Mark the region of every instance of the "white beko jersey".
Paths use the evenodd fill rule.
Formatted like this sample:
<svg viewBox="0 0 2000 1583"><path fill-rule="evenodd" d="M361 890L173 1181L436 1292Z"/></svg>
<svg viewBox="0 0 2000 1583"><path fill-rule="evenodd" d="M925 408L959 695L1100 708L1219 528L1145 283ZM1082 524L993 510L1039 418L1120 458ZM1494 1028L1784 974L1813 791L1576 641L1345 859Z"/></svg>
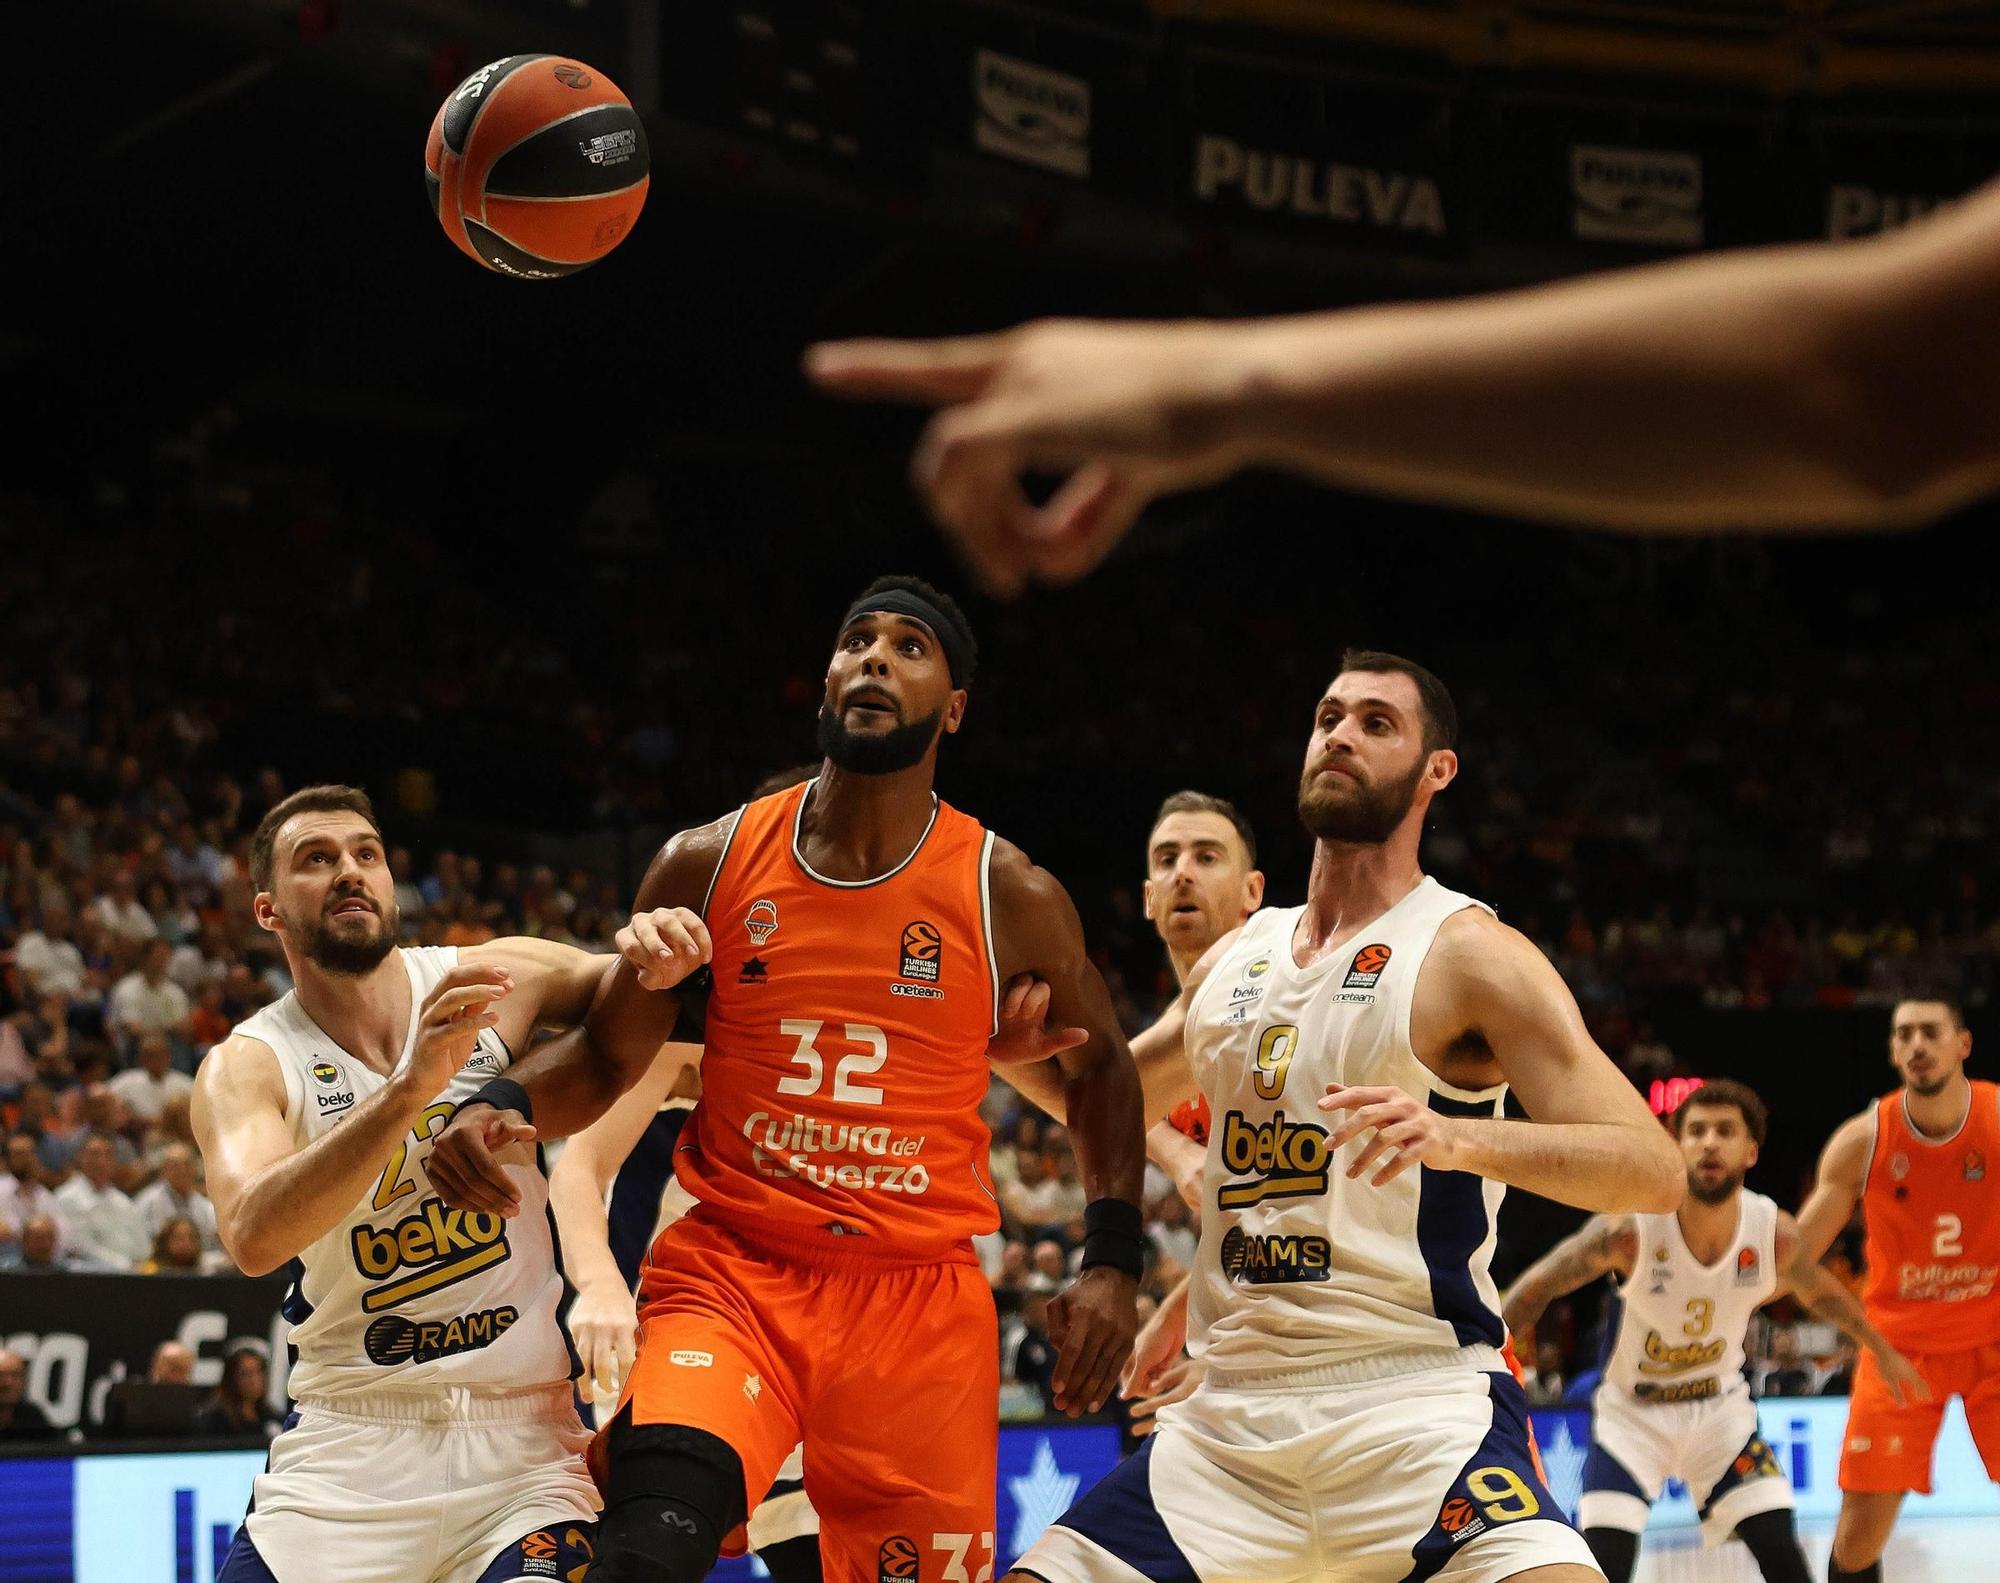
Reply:
<svg viewBox="0 0 2000 1583"><path fill-rule="evenodd" d="M510 1053L492 1029L484 1029L473 1054L383 1162L372 1188L332 1230L295 1259L283 1314L292 1323L290 1392L301 1401L383 1390L417 1392L454 1386L518 1390L569 1380L573 1358L555 1317L563 1283L557 1265L545 1178L538 1163L508 1166L522 1200L513 1219L448 1209L434 1191L425 1169L434 1138L456 1105L511 1065ZM348 1054L305 1013L293 992L243 1022L235 1031L272 1048L286 1084L286 1122L300 1147L333 1130L388 1079ZM457 948L404 948L397 952L410 978L413 1014L398 1070L411 1059L423 998L457 962Z"/></svg>
<svg viewBox="0 0 2000 1583"><path fill-rule="evenodd" d="M1186 1045L1197 1082L1212 1108L1201 1237L1190 1295L1189 1351L1231 1373L1356 1370L1398 1355L1496 1349L1481 1365L1499 1369L1504 1335L1490 1264L1503 1186L1470 1174L1415 1166L1383 1187L1342 1174L1372 1133L1329 1155L1328 1138L1346 1119L1315 1108L1329 1085L1397 1087L1452 1116L1498 1116L1504 1087L1469 1092L1444 1083L1411 1052L1409 1016L1419 971L1445 919L1480 904L1427 878L1338 951L1302 969L1294 965L1291 942L1302 909L1268 909L1255 915L1201 985L1189 1008Z"/></svg>
<svg viewBox="0 0 2000 1583"><path fill-rule="evenodd" d="M1744 1373L1744 1340L1751 1315L1772 1296L1778 1285L1775 1257L1776 1204L1769 1197L1747 1190L1740 1193L1737 1234L1714 1265L1701 1265L1687 1248L1677 1215L1633 1215L1638 1241L1634 1271L1619 1292L1623 1308L1599 1389L1600 1403L1614 1397L1657 1405L1749 1396Z"/></svg>

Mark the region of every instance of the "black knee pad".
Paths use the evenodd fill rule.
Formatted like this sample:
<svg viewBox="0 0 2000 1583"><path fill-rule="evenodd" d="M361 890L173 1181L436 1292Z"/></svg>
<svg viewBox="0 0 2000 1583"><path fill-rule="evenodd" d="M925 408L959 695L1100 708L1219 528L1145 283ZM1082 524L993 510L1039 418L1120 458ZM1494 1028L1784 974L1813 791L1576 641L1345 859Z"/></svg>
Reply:
<svg viewBox="0 0 2000 1583"><path fill-rule="evenodd" d="M723 1538L746 1519L743 1467L736 1451L712 1433L680 1425L633 1425L629 1405L613 1422L608 1439L605 1508L598 1526L597 1557L591 1573L592 1583L701 1583L717 1560Z"/></svg>
<svg viewBox="0 0 2000 1583"><path fill-rule="evenodd" d="M1583 1530L1583 1536L1594 1558L1610 1583L1630 1583L1639 1549L1640 1535L1627 1530L1604 1526L1593 1526Z"/></svg>
<svg viewBox="0 0 2000 1583"><path fill-rule="evenodd" d="M1789 1509L1776 1509L1755 1514L1738 1523L1734 1531L1750 1550L1766 1583L1812 1583L1805 1558L1797 1537L1793 1511Z"/></svg>

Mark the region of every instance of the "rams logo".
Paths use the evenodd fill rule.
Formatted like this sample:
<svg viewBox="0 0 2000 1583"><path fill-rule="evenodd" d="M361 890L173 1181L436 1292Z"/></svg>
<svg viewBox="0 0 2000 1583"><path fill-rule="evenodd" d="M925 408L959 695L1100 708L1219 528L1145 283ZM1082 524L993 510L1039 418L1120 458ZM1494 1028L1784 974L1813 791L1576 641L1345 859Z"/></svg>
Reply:
<svg viewBox="0 0 2000 1583"><path fill-rule="evenodd" d="M1247 1235L1240 1226L1231 1228L1224 1236L1219 1252L1221 1269L1229 1279L1246 1284L1325 1282L1330 1278L1331 1248L1329 1239L1315 1235Z"/></svg>
<svg viewBox="0 0 2000 1583"><path fill-rule="evenodd" d="M1289 1122L1281 1109L1267 1122L1251 1124L1242 1111L1232 1110L1225 1114L1220 1153L1227 1170L1234 1176L1251 1176L1253 1180L1228 1184L1219 1190L1216 1201L1221 1209L1244 1209L1272 1199L1313 1196L1326 1192L1331 1158L1328 1129L1307 1122Z"/></svg>
<svg viewBox="0 0 2000 1583"><path fill-rule="evenodd" d="M408 1362L423 1363L489 1346L509 1329L519 1317L518 1308L508 1305L438 1321L415 1322L401 1315L387 1314L373 1321L364 1334L364 1352L377 1365L392 1366Z"/></svg>
<svg viewBox="0 0 2000 1583"><path fill-rule="evenodd" d="M1657 1384L1645 1381L1637 1382L1634 1393L1637 1399L1655 1405L1668 1405L1708 1399L1720 1394L1721 1380L1716 1376L1711 1375L1697 1379L1673 1381Z"/></svg>

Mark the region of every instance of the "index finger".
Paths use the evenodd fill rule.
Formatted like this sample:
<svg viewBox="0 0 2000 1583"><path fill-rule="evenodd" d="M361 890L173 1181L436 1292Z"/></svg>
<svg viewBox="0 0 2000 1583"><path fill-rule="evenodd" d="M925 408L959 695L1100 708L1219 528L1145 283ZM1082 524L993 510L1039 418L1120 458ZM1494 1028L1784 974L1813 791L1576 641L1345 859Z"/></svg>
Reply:
<svg viewBox="0 0 2000 1583"><path fill-rule="evenodd" d="M512 976L509 970L495 963L467 962L462 960L441 976L430 992L433 999L456 990L478 986L489 986L503 991L512 985Z"/></svg>
<svg viewBox="0 0 2000 1583"><path fill-rule="evenodd" d="M1316 1104L1323 1111L1357 1108L1387 1102L1401 1091L1384 1087L1345 1087L1329 1083L1327 1092Z"/></svg>
<svg viewBox="0 0 2000 1583"><path fill-rule="evenodd" d="M925 340L863 339L819 343L807 349L804 371L821 389L850 398L936 403L958 401L977 395L990 382L1005 348L1005 336L991 335Z"/></svg>
<svg viewBox="0 0 2000 1583"><path fill-rule="evenodd" d="M481 983L455 988L443 993L434 992L427 1002L424 1019L440 1023L452 1021L484 1008L507 993L507 987Z"/></svg>

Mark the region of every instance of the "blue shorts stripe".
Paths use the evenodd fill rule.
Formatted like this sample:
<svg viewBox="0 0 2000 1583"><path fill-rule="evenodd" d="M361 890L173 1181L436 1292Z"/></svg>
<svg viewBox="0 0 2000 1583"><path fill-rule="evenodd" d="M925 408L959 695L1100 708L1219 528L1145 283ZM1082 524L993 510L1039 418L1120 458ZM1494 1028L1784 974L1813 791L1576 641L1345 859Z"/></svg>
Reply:
<svg viewBox="0 0 2000 1583"><path fill-rule="evenodd" d="M1583 1479L1583 1493L1605 1492L1630 1495L1650 1505L1655 1498L1644 1490L1628 1469L1593 1437L1590 1446Z"/></svg>
<svg viewBox="0 0 2000 1583"><path fill-rule="evenodd" d="M1493 1230L1484 1196L1485 1180L1473 1173L1435 1170L1421 1166L1417 1228L1418 1246L1430 1276L1432 1308L1437 1317L1452 1324L1459 1345L1504 1346L1505 1336L1501 1319L1481 1297L1472 1274L1471 1259ZM1430 1109L1444 1116L1489 1117L1496 1115L1497 1101L1459 1101L1433 1092L1429 1098Z"/></svg>
<svg viewBox="0 0 2000 1583"><path fill-rule="evenodd" d="M216 1575L216 1583L279 1583L251 1541L246 1526L238 1529L225 1561Z"/></svg>
<svg viewBox="0 0 2000 1583"><path fill-rule="evenodd" d="M1199 1583L1194 1568L1167 1530L1157 1510L1150 1484L1150 1464L1158 1435L1146 1438L1136 1452L1118 1465L1058 1519L1058 1525L1075 1532L1156 1583Z"/></svg>
<svg viewBox="0 0 2000 1583"><path fill-rule="evenodd" d="M1490 1428L1441 1501L1434 1524L1411 1552L1413 1564L1400 1583L1425 1583L1443 1569L1462 1545L1509 1522L1534 1518L1573 1526L1548 1490L1536 1466L1526 1398L1518 1382L1510 1373L1487 1373L1492 1411ZM1471 1481L1485 1475L1478 1488Z"/></svg>

